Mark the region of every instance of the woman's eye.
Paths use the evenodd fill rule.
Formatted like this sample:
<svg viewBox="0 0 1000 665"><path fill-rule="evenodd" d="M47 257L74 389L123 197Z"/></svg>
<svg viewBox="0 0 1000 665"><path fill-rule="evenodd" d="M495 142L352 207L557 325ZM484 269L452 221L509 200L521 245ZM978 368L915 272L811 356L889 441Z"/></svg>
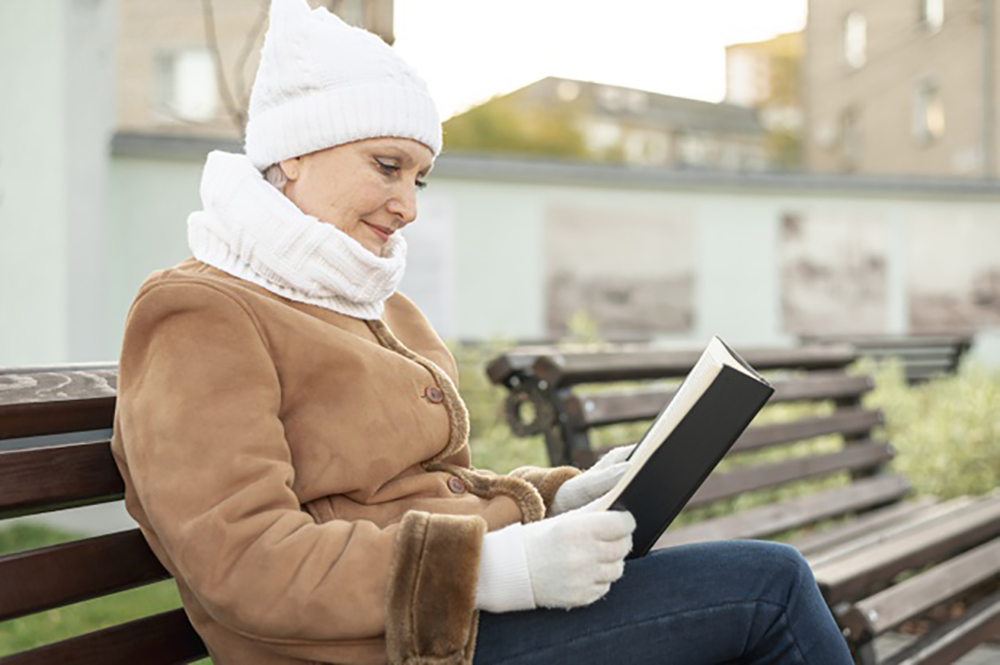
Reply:
<svg viewBox="0 0 1000 665"><path fill-rule="evenodd" d="M377 159L375 160L380 169L389 174L393 174L399 171L400 167L397 165L387 163Z"/></svg>
<svg viewBox="0 0 1000 665"><path fill-rule="evenodd" d="M387 163L375 158L375 161L379 168L388 176L396 176L401 171L401 167L399 165ZM417 189L423 189L427 187L427 181L417 179L414 183Z"/></svg>

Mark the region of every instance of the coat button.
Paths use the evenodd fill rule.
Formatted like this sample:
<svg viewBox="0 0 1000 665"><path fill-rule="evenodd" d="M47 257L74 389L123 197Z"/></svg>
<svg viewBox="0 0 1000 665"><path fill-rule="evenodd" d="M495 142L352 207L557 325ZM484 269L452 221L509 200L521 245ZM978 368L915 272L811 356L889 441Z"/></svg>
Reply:
<svg viewBox="0 0 1000 665"><path fill-rule="evenodd" d="M440 389L434 386L429 386L425 389L424 394L428 401L434 404L440 404L444 399L444 394Z"/></svg>
<svg viewBox="0 0 1000 665"><path fill-rule="evenodd" d="M448 479L448 486L450 490L457 494L465 492L466 489L464 483L457 477L453 476Z"/></svg>

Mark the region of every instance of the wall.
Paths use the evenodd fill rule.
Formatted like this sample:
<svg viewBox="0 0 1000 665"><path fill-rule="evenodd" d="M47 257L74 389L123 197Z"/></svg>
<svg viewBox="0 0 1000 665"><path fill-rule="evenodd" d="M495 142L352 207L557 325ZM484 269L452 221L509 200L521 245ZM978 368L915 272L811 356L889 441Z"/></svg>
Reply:
<svg viewBox="0 0 1000 665"><path fill-rule="evenodd" d="M0 2L0 81L4 104L0 104L0 341L0 365L48 363L103 354L111 328L106 313L104 262L106 207L106 169L113 116L112 56L114 35L113 0L40 0L28 3Z"/></svg>
<svg viewBox="0 0 1000 665"><path fill-rule="evenodd" d="M1000 328L999 309L989 304L969 313L962 309L978 273L962 272L966 257L976 255L984 268L1000 270L1000 246L993 252L985 241L1000 227L1000 188L978 184L793 176L681 174L600 166L505 161L446 155L439 160L428 189L420 195L421 219L409 231L410 267L402 289L418 301L444 336L466 339L493 338L536 339L552 335L553 272L558 265L579 266L574 278L597 277L571 293L588 293L591 302L573 301L595 312L610 311L615 316L633 316L641 300L611 311L593 299L620 297L600 291L600 282L636 272L639 286L663 276L686 274L688 322L645 332L666 341L700 341L717 333L738 344L780 344L808 332L905 332L915 329L914 283L923 291L936 273L952 275L940 297L954 303L955 317L940 322L942 328ZM132 295L146 274L187 256L185 218L198 204L197 191L204 146L163 159L164 145L119 137L113 167L113 322L122 321ZM111 335L102 358L113 357L119 338ZM971 230L953 234L950 224L959 218ZM794 244L788 234L796 224L806 233ZM940 252L927 256L928 242Z"/></svg>

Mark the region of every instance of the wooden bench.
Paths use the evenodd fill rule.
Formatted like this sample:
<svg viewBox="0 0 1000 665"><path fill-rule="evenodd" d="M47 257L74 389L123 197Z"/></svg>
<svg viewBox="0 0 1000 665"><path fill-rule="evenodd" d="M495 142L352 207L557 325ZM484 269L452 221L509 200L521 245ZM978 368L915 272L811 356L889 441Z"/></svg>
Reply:
<svg viewBox="0 0 1000 665"><path fill-rule="evenodd" d="M707 513L726 502L756 500L751 507L667 530L657 547L717 539L782 537L798 548L809 561L819 584L859 663L875 663L873 639L923 612L965 594L980 594L1000 582L1000 495L940 502L927 498L903 502L911 487L905 478L887 469L895 450L875 434L884 414L864 407L861 399L874 385L870 378L845 371L858 357L854 347L827 345L797 348L748 350L743 355L752 365L770 374L776 391L765 412L784 409L785 421L769 422L762 416L737 442L727 459L738 464L718 468L694 496L685 514ZM601 452L591 444L591 435L602 427L651 420L673 395L673 388L656 382L685 376L700 353L630 347L604 352L564 352L551 348L517 349L490 362L486 371L492 381L509 389L505 410L513 432L522 436L543 435L552 464L572 463L585 468ZM960 617L922 638L890 663L947 663L986 639L1000 635L1000 591L994 591ZM796 455L753 461L751 453L796 445ZM834 449L802 451L816 446L807 441L835 434ZM841 484L818 488L802 481L841 477ZM638 385L606 386L620 382L643 382ZM814 406L789 408L788 403Z"/></svg>
<svg viewBox="0 0 1000 665"><path fill-rule="evenodd" d="M113 364L51 368L0 370L0 519L120 500L124 492L123 483L112 457L107 432L112 428L117 371ZM0 556L0 622L167 579L169 575L154 556L137 528L34 550ZM169 665L192 662L208 654L182 609L176 609L1 658L2 665L80 664L107 665ZM38 446L38 437L70 437L81 442Z"/></svg>
<svg viewBox="0 0 1000 665"><path fill-rule="evenodd" d="M898 360L902 365L904 375L908 383L917 384L939 376L954 375L957 371L962 359L972 346L973 336L969 334L951 334L946 335L853 335L810 337L802 339L806 343L821 343L848 344L856 348L862 356L881 362L889 360Z"/></svg>

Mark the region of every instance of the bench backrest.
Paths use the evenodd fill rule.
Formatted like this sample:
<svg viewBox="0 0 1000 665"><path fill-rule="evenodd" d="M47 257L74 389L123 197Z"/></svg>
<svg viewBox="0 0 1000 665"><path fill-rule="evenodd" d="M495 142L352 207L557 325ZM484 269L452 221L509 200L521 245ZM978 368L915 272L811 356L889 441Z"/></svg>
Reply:
<svg viewBox="0 0 1000 665"><path fill-rule="evenodd" d="M861 335L815 336L805 338L808 343L832 343L849 344L856 348L861 355L879 362L895 359L901 363L905 379L911 384L921 383L933 378L956 373L964 356L972 346L973 338L972 334L947 334L929 335L920 334L916 335Z"/></svg>
<svg viewBox="0 0 1000 665"><path fill-rule="evenodd" d="M0 519L120 500L125 490L112 456L106 431L112 429L117 370L114 364L0 370ZM171 577L154 556L137 528L29 551L0 556L0 622L163 580ZM136 663L163 664L186 663L206 656L205 647L180 608L20 653L0 659L4 665L65 662L80 663ZM78 433L82 442L57 445L40 445L38 437ZM89 436L85 433L104 430L105 436Z"/></svg>
<svg viewBox="0 0 1000 665"><path fill-rule="evenodd" d="M803 499L796 516L761 513L759 523L753 525L754 515L745 516L723 536L751 535L759 537L802 526L822 518L879 507L901 499L910 489L904 478L884 471L894 452L891 445L874 437L872 431L882 423L882 412L864 407L861 399L874 386L870 377L848 373L845 369L859 357L852 347L824 345L786 349L751 349L741 353L750 364L769 375L777 391L762 414L786 404L824 405L775 422L754 421L726 457L735 464L729 468L716 470L693 497L686 510L702 508L752 492L777 490L804 480L813 480L837 474L848 474L852 483L841 491L823 494L823 501L811 506ZM673 395L674 388L645 382L682 378L693 366L701 351L668 351L637 347L599 352L560 352L552 348L521 349L493 360L486 370L492 381L508 386L507 416L516 434L527 436L544 433L551 463L587 466L603 451L592 444L592 433L605 426L652 420ZM739 464L739 458L753 452L776 449L831 435L840 437L835 450L796 452L795 456ZM635 381L626 387L600 385ZM692 531L690 540L705 535Z"/></svg>

